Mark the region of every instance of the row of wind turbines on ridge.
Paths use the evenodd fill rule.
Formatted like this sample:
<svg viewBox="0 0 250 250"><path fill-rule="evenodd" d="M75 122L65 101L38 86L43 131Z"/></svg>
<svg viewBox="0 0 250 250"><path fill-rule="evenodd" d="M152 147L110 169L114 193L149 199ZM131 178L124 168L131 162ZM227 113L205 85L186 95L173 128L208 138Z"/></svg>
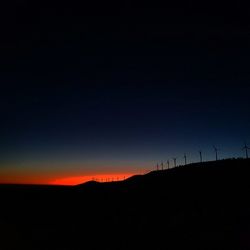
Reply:
<svg viewBox="0 0 250 250"><path fill-rule="evenodd" d="M248 151L250 148L250 147L247 146L246 141L244 144L244 147L241 149L245 151L245 155L246 159L250 158L248 156ZM215 160L217 161L219 160L218 153L219 149L217 147L213 146L213 147L215 154ZM157 172L161 167L161 170L164 170L164 165L163 160L159 166L159 163L157 163L156 168ZM203 162L203 155L201 150L198 150L199 154L200 162ZM183 157L184 159L184 165L187 165L187 157L186 152ZM177 165L177 158L175 157L176 158L171 158L173 159L174 167L178 166ZM168 170L170 167L170 161L168 160L166 161L167 167Z"/></svg>

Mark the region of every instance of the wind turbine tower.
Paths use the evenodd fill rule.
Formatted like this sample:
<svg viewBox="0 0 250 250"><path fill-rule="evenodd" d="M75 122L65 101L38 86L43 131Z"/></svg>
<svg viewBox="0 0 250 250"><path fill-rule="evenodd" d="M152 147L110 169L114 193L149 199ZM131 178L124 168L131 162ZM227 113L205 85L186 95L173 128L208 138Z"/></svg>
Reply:
<svg viewBox="0 0 250 250"><path fill-rule="evenodd" d="M176 159L178 158L173 158L174 162L174 167L176 167Z"/></svg>
<svg viewBox="0 0 250 250"><path fill-rule="evenodd" d="M164 165L162 160L161 165L161 169L164 170Z"/></svg>
<svg viewBox="0 0 250 250"><path fill-rule="evenodd" d="M168 159L167 162L168 170L170 168L170 164Z"/></svg>
<svg viewBox="0 0 250 250"><path fill-rule="evenodd" d="M187 165L187 157L185 153L184 156L185 165Z"/></svg>
<svg viewBox="0 0 250 250"><path fill-rule="evenodd" d="M248 149L250 149L247 145L245 141L244 146L242 149L243 150L245 150L246 158L247 160L248 158Z"/></svg>
<svg viewBox="0 0 250 250"><path fill-rule="evenodd" d="M158 172L159 169L159 164L157 162L156 168Z"/></svg>
<svg viewBox="0 0 250 250"><path fill-rule="evenodd" d="M202 151L200 149L199 153L200 157L200 161L201 163L203 159L202 158Z"/></svg>
<svg viewBox="0 0 250 250"><path fill-rule="evenodd" d="M213 147L215 152L216 160L217 162L218 158L218 147L217 149L214 145Z"/></svg>

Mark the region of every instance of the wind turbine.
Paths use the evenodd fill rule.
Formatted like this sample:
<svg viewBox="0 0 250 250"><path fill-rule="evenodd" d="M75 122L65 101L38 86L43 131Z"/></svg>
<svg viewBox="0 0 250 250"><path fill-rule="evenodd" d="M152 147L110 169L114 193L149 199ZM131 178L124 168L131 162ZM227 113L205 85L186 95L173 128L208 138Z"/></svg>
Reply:
<svg viewBox="0 0 250 250"><path fill-rule="evenodd" d="M174 162L174 167L176 167L176 159L178 158L173 158Z"/></svg>
<svg viewBox="0 0 250 250"><path fill-rule="evenodd" d="M217 149L214 145L213 147L215 152L216 158L216 162L218 159L218 147Z"/></svg>
<svg viewBox="0 0 250 250"><path fill-rule="evenodd" d="M199 153L200 157L200 162L202 162L202 151L200 149Z"/></svg>
<svg viewBox="0 0 250 250"><path fill-rule="evenodd" d="M184 156L185 165L187 165L187 157L185 153Z"/></svg>
<svg viewBox="0 0 250 250"><path fill-rule="evenodd" d="M168 159L167 161L168 169L170 168L170 164Z"/></svg>
<svg viewBox="0 0 250 250"><path fill-rule="evenodd" d="M250 149L247 145L245 141L244 146L242 149L243 150L245 150L246 158L247 160L248 158L248 149Z"/></svg>
<svg viewBox="0 0 250 250"><path fill-rule="evenodd" d="M161 165L161 169L163 170L164 169L164 165L162 160Z"/></svg>

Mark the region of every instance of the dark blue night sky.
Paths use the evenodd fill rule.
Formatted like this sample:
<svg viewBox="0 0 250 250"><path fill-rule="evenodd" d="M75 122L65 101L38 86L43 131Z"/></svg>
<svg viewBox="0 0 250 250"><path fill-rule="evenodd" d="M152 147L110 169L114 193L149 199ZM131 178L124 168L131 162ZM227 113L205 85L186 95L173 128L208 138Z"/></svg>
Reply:
<svg viewBox="0 0 250 250"><path fill-rule="evenodd" d="M15 182L48 183L57 178L72 176L94 175L98 173L142 173L154 168L156 163L177 157L178 164L184 164L183 156L186 152L189 162L199 161L198 151L202 149L205 160L214 160L213 144L220 148L219 154L220 158L244 156L242 149L244 141L250 142L249 83L249 32L243 16L236 14L235 19L229 22L229 13L214 11L211 19L211 9L204 8L199 11L190 4L156 7L125 5L112 3L112 8L104 4L97 8L94 3L85 4L74 1L70 4L56 1L39 3L24 2L20 1L11 6L6 4L2 18L8 23L3 32L3 38L1 42L0 77L1 84L0 103L1 116L0 167L0 182Z"/></svg>

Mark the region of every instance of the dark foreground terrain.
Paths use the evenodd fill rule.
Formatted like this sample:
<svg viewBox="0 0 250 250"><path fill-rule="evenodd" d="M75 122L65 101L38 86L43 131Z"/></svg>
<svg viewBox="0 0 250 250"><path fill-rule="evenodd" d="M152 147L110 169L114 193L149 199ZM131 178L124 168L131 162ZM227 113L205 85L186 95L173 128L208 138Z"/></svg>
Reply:
<svg viewBox="0 0 250 250"><path fill-rule="evenodd" d="M0 189L0 249L49 249L118 249L180 249L250 249L250 207L249 203L250 193L250 160L228 160L185 166L166 171L152 172L143 176L135 176L123 182L101 183L90 182L86 184L73 187L2 185Z"/></svg>

